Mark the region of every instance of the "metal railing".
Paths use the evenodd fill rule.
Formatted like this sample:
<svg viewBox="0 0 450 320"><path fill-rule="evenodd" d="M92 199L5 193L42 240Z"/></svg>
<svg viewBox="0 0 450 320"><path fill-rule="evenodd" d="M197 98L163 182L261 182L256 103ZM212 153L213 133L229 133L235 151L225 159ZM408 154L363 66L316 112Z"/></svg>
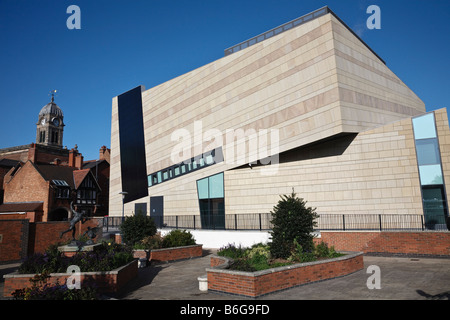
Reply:
<svg viewBox="0 0 450 320"><path fill-rule="evenodd" d="M328 231L356 231L360 230L389 231L414 231L437 230L447 230L445 218L443 215L427 218L422 215L412 214L322 214L317 220L318 223L317 230Z"/></svg>
<svg viewBox="0 0 450 320"><path fill-rule="evenodd" d="M317 226L314 230L321 231L364 231L423 231L430 230L443 231L448 230L445 217L443 215L427 217L415 214L320 214L317 220ZM270 213L257 213L255 214L233 214L205 216L195 215L177 215L156 217L152 217L155 223L158 228L193 229L214 230L251 230L268 231L272 229L271 222L272 218ZM103 232L110 232L119 231L120 224L122 223L122 217L103 217Z"/></svg>
<svg viewBox="0 0 450 320"><path fill-rule="evenodd" d="M239 51L260 42L279 34L283 32L291 29L297 26L310 21L318 17L319 17L331 12L328 7L323 7L319 9L295 19L282 25L272 29L252 38L242 42L229 48L225 49L224 54L226 56Z"/></svg>

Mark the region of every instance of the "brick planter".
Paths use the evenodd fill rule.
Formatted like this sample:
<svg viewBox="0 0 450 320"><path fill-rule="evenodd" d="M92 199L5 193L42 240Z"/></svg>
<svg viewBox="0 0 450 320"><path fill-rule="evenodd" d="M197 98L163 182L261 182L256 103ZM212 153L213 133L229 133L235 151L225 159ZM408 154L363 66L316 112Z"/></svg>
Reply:
<svg viewBox="0 0 450 320"><path fill-rule="evenodd" d="M207 274L208 290L219 292L245 296L255 298L270 293L313 282L330 279L347 275L360 270L364 268L362 252L347 252L345 256L329 259L280 267L254 272L245 272L226 269L229 265L230 259L217 256L211 258L211 268L206 268Z"/></svg>
<svg viewBox="0 0 450 320"><path fill-rule="evenodd" d="M137 276L138 270L138 264L137 260L133 260L133 261L124 266L111 271L101 272L80 272L81 287L83 287L83 283L94 281L97 286L100 293L108 293L112 294L117 293L131 280ZM34 277L34 274L19 274L16 272L10 274L4 275L4 290L3 297L12 297L11 293L17 289L21 289L31 287L29 279ZM57 280L58 280L60 284L65 284L67 279L73 274L61 273L51 273L47 283L52 284L56 284Z"/></svg>
<svg viewBox="0 0 450 320"><path fill-rule="evenodd" d="M198 244L196 245L178 247L159 249L151 250L150 253L149 261L158 263L161 262L165 262L174 261L193 258L202 256L202 244ZM144 259L147 257L145 250L134 250L134 258Z"/></svg>

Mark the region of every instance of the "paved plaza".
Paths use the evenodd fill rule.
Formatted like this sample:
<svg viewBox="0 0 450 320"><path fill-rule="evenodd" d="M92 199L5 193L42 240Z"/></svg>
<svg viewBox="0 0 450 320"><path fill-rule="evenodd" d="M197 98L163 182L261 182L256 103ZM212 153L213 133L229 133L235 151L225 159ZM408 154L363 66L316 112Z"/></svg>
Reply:
<svg viewBox="0 0 450 320"><path fill-rule="evenodd" d="M450 296L450 259L381 257L369 256L364 256L364 269L355 273L343 277L300 286L260 297L257 300L370 300L374 299L383 300L410 300L441 299L448 300ZM207 250L204 257L143 268L139 270L139 276L127 287L127 292L120 296L121 299L159 300L255 300L252 298L200 291L197 277L205 274L205 268L209 267L210 258ZM372 265L378 266L380 271L380 289L368 289L367 284L368 278L374 274L373 272L367 273L367 268Z"/></svg>
<svg viewBox="0 0 450 320"><path fill-rule="evenodd" d="M211 292L203 292L199 290L198 277L205 274L205 268L209 267L211 250L205 249L203 257L140 268L138 276L128 284L120 296L110 298L113 299L136 300L276 300L428 300L450 300L450 259L364 256L364 269L346 276L300 286L260 297L256 299ZM368 279L375 273L367 271L370 266L378 266L380 273L380 289L369 289L367 285ZM0 289L3 294L3 275L13 271L17 268L17 264L0 266Z"/></svg>

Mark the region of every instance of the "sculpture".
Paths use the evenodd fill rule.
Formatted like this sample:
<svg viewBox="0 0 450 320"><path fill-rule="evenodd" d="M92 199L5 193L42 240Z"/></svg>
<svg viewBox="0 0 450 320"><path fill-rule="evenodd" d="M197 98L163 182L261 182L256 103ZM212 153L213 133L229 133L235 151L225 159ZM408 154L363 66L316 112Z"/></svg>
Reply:
<svg viewBox="0 0 450 320"><path fill-rule="evenodd" d="M92 227L87 227L88 230L85 231L82 236L86 235L90 238L88 239L90 240L86 241L86 245L90 245L94 244L94 243L93 239L97 236L97 232L99 228L98 227L90 228Z"/></svg>
<svg viewBox="0 0 450 320"><path fill-rule="evenodd" d="M84 213L81 213L74 210L73 206L73 202L71 202L70 206L73 213L72 220L71 218L69 229L66 230L62 232L61 231L60 238L66 233L70 231L72 231L72 240L75 241L76 224L81 221L82 225L83 224L88 220Z"/></svg>

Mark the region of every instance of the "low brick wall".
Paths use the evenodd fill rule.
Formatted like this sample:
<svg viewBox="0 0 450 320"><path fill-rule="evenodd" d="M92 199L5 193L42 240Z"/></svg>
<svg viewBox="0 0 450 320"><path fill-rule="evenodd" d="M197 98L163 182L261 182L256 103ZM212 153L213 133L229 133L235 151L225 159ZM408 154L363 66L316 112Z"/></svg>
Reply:
<svg viewBox="0 0 450 320"><path fill-rule="evenodd" d="M197 245L185 246L181 247L167 248L161 249L151 250L149 260L150 261L158 263L159 262L165 262L174 261L193 258L202 256L202 243ZM134 250L134 258L145 259L146 257L146 252L143 250Z"/></svg>
<svg viewBox="0 0 450 320"><path fill-rule="evenodd" d="M275 268L265 270L256 272L244 272L225 269L228 265L228 259L222 257L214 256L211 259L211 265L216 267L207 269L208 290L245 296L254 298L263 295L285 289L312 282L334 278L350 274L364 268L362 252L351 252L342 257Z"/></svg>
<svg viewBox="0 0 450 320"><path fill-rule="evenodd" d="M124 266L108 272L81 272L80 277L81 285L83 288L83 284L87 285L93 280L101 293L117 293L131 280L137 276L138 272L138 264L137 260L135 260ZM29 279L33 277L33 274L19 274L17 272L5 275L4 276L4 288L3 297L12 297L11 293L17 289L21 289L31 287ZM65 284L67 280L73 274L61 273L51 273L48 282L50 284L56 284L58 280L60 284Z"/></svg>
<svg viewBox="0 0 450 320"><path fill-rule="evenodd" d="M406 255L435 256L450 257L450 232L445 231L443 232L430 231L414 232L366 231L357 232L349 231L321 231L321 238L316 240L326 242L329 246L334 246L336 250L351 251L361 251L368 254Z"/></svg>
<svg viewBox="0 0 450 320"><path fill-rule="evenodd" d="M0 220L0 263L16 262L27 257L28 253L29 231L29 221L25 219L21 219L19 220Z"/></svg>
<svg viewBox="0 0 450 320"><path fill-rule="evenodd" d="M69 221L61 222L41 222L33 223L26 219L12 220L2 219L0 223L0 263L8 263L17 262L32 254L40 252L42 253L51 245L56 243L68 241L73 237L71 231L63 235L62 239L60 239L60 233L68 229L70 225ZM84 233L88 227L98 227L99 221L95 218L91 218L83 224L79 223L76 226L76 232L75 236L78 237ZM100 227L96 240L102 238L102 231Z"/></svg>

